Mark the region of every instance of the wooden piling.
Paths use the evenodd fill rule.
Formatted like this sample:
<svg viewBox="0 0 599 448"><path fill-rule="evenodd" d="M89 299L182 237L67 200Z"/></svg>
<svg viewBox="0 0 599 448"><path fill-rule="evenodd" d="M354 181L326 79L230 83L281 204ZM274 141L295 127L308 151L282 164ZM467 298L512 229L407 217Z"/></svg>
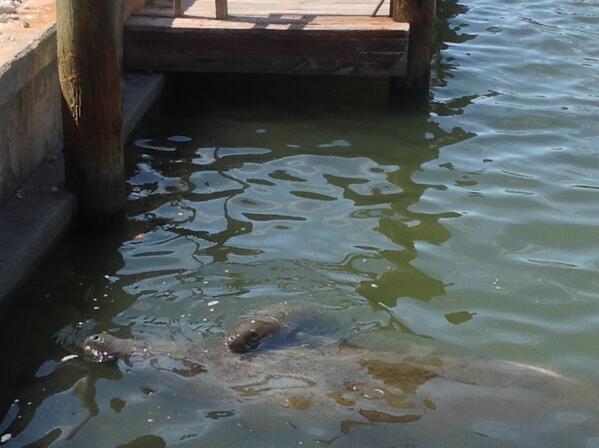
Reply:
<svg viewBox="0 0 599 448"><path fill-rule="evenodd" d="M183 15L183 0L174 0L174 16L177 17L182 17Z"/></svg>
<svg viewBox="0 0 599 448"><path fill-rule="evenodd" d="M122 134L122 86L120 60L119 56L122 46L121 35L121 1L73 0L56 0L58 63L63 102L63 125L67 187L80 198L80 211L87 217L109 216L125 208L126 196Z"/></svg>
<svg viewBox="0 0 599 448"><path fill-rule="evenodd" d="M224 20L227 19L228 15L228 4L227 0L215 0L216 19L220 20Z"/></svg>
<svg viewBox="0 0 599 448"><path fill-rule="evenodd" d="M391 83L397 83L393 87L397 90L411 93L417 96L428 96L430 84L430 66L435 29L436 9L436 0L391 0L390 7L390 15L396 22L410 22L410 37L408 53L408 67L405 79L394 79Z"/></svg>

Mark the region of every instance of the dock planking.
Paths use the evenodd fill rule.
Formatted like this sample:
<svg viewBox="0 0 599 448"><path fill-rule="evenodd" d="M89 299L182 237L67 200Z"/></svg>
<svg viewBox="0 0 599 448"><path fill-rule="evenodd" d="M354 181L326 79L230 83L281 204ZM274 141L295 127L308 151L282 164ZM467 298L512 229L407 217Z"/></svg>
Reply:
<svg viewBox="0 0 599 448"><path fill-rule="evenodd" d="M209 1L182 2L182 17L174 17L174 2L161 0L152 2L129 19L125 27L125 63L128 69L237 73L254 73L404 77L407 71L410 23L395 21L382 11L389 12L388 4L379 10L379 16L370 17L379 1L351 0L333 0L329 2L316 2L312 0L233 0L228 3L228 15L226 20L217 20L215 2Z"/></svg>
<svg viewBox="0 0 599 448"><path fill-rule="evenodd" d="M227 7L229 15L242 16L246 15L267 17L271 14L303 14L349 16L370 16L374 11L379 0L330 0L326 1L312 0L229 0ZM181 4L181 12L187 17L193 17L216 18L216 0L179 0ZM141 15L173 17L175 4L174 0L148 0L145 7L136 13ZM384 0L382 6L379 10L377 15L381 17L388 17L390 9L390 0Z"/></svg>

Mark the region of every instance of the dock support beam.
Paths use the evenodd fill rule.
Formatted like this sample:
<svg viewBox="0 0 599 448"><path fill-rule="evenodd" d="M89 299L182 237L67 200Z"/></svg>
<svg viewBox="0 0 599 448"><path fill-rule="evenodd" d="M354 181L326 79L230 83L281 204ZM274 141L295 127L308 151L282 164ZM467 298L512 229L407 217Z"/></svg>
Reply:
<svg viewBox="0 0 599 448"><path fill-rule="evenodd" d="M183 15L183 0L174 0L174 16L177 17L182 17Z"/></svg>
<svg viewBox="0 0 599 448"><path fill-rule="evenodd" d="M126 202L126 192L122 135L123 114L122 109L123 99L120 56L122 45L122 2L113 0L57 0L57 29L58 65L63 101L63 126L66 172L66 186L79 197L81 214L89 218L108 216L124 209Z"/></svg>
<svg viewBox="0 0 599 448"><path fill-rule="evenodd" d="M430 67L435 30L436 8L436 0L391 0L391 9L390 14L396 22L410 22L410 31L407 74L405 80L397 79L392 79L392 88L408 92L420 97L427 97L430 86Z"/></svg>
<svg viewBox="0 0 599 448"><path fill-rule="evenodd" d="M216 19L220 20L224 20L227 19L228 15L228 0L215 0L215 5Z"/></svg>

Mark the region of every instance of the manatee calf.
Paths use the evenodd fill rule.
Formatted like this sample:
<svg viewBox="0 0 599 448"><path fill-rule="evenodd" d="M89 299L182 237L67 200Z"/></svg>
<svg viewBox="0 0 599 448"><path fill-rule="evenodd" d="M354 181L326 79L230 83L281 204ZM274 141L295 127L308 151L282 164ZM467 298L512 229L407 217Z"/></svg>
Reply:
<svg viewBox="0 0 599 448"><path fill-rule="evenodd" d="M225 339L225 345L233 353L245 353L255 349L261 344L277 336L279 342L292 337L307 333L313 335L321 334L325 332L334 332L337 326L333 318L320 311L314 306L283 303L254 312L239 319L230 330Z"/></svg>

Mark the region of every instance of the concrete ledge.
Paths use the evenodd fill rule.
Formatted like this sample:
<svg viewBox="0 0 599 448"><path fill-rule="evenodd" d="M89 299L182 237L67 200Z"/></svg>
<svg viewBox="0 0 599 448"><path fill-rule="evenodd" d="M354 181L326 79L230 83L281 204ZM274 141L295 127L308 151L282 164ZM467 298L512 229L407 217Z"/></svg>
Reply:
<svg viewBox="0 0 599 448"><path fill-rule="evenodd" d="M55 0L29 0L17 9L19 19L0 24L0 308L5 304L7 298L27 276L51 247L68 230L77 210L77 199L64 188L64 161L60 150L62 142L61 98L56 59L56 21ZM124 90L124 114L123 133L126 140L161 91L165 78L162 74L131 73L125 75ZM123 21L134 10L144 6L145 0L119 0L123 6Z"/></svg>
<svg viewBox="0 0 599 448"><path fill-rule="evenodd" d="M125 73L124 89L123 134L126 141L134 129L139 123L147 111L159 96L164 86L165 77L163 74L147 73Z"/></svg>
<svg viewBox="0 0 599 448"><path fill-rule="evenodd" d="M30 0L18 9L20 19L3 24L0 28L3 38L0 47L0 106L10 99L33 79L48 65L56 61L56 53L55 0Z"/></svg>
<svg viewBox="0 0 599 448"><path fill-rule="evenodd" d="M30 0L17 9L16 19L0 24L0 207L9 200L22 183L30 177L44 158L57 153L61 146L62 127L60 94L56 61L55 5L53 0Z"/></svg>
<svg viewBox="0 0 599 448"><path fill-rule="evenodd" d="M0 308L5 305L7 299L24 279L28 276L47 252L68 230L76 214L77 206L77 199L64 188L64 161L61 153L57 158L52 157L42 162L38 169L0 211ZM164 74L127 74L124 88L124 134L127 138L160 93L164 83Z"/></svg>
<svg viewBox="0 0 599 448"><path fill-rule="evenodd" d="M56 241L65 233L76 211L77 202L74 196L64 189L64 163L61 156L53 162L44 161L40 168L22 188L17 195L10 200L0 212L0 274L0 303L31 270L52 245Z"/></svg>

